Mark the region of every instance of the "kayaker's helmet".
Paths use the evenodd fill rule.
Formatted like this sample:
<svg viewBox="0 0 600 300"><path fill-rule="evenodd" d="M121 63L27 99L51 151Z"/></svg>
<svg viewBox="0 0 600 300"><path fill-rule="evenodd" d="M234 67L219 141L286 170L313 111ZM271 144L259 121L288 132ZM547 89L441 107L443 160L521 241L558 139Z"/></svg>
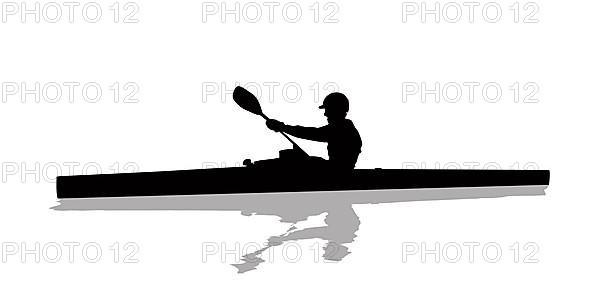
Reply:
<svg viewBox="0 0 600 300"><path fill-rule="evenodd" d="M349 110L349 102L347 98L344 94L338 92L334 92L326 96L321 106L319 106L320 109L324 109L326 108L331 110L336 111L347 113Z"/></svg>

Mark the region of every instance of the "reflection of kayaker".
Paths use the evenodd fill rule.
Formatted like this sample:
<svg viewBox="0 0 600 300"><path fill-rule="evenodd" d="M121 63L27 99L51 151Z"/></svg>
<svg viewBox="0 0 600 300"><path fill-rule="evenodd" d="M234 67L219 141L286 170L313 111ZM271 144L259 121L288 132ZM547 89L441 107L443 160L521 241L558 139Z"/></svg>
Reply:
<svg viewBox="0 0 600 300"><path fill-rule="evenodd" d="M336 169L353 169L361 151L362 141L360 136L352 121L346 118L349 108L349 102L347 98L343 93L332 93L325 97L323 104L318 108L325 109L324 115L327 117L328 125L321 127L290 126L274 119L268 119L266 122L267 127L274 131L287 133L291 135L299 138L328 143L328 151L330 166Z"/></svg>

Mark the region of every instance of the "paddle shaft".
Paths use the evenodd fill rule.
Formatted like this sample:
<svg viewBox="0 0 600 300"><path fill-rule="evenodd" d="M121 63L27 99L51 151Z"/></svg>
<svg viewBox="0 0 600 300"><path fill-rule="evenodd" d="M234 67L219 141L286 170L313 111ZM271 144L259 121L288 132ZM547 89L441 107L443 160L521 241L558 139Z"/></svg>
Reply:
<svg viewBox="0 0 600 300"><path fill-rule="evenodd" d="M289 141L293 144L294 148L295 148L299 150L304 154L307 156L309 155L293 141L288 135L281 131L279 132ZM265 120L269 120L269 118L263 113L261 113L260 116L262 116Z"/></svg>

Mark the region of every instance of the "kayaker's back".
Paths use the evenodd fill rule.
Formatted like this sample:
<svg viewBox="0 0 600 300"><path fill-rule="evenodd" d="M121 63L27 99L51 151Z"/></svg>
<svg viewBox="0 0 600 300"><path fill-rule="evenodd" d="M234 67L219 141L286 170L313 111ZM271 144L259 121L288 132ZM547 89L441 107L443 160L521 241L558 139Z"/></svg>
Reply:
<svg viewBox="0 0 600 300"><path fill-rule="evenodd" d="M354 168L362 147L362 141L358 131L351 120L345 119L337 123L328 124L326 127L328 127L328 150L329 160L333 168L338 169L352 169Z"/></svg>

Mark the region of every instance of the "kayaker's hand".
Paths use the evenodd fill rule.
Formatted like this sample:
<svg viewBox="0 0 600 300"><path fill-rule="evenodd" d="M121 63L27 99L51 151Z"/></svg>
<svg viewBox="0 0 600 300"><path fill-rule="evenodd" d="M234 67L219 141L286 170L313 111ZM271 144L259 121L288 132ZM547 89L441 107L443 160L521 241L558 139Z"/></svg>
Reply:
<svg viewBox="0 0 600 300"><path fill-rule="evenodd" d="M285 125L284 123L274 119L270 119L266 121L266 126L270 129L274 131L279 132L283 130L283 128Z"/></svg>

